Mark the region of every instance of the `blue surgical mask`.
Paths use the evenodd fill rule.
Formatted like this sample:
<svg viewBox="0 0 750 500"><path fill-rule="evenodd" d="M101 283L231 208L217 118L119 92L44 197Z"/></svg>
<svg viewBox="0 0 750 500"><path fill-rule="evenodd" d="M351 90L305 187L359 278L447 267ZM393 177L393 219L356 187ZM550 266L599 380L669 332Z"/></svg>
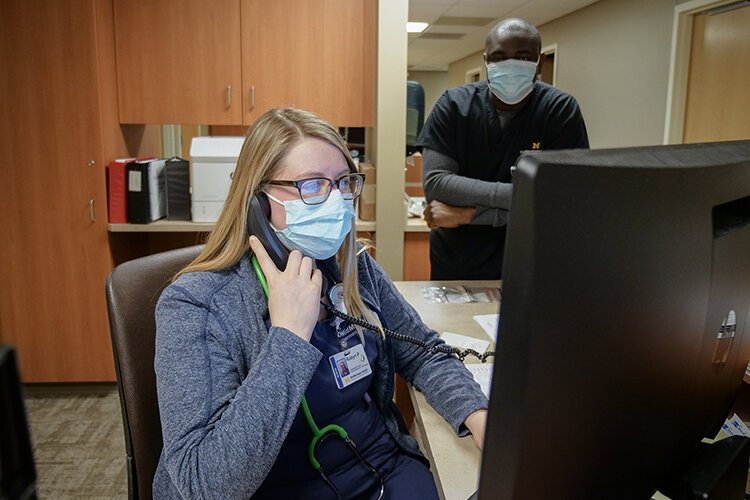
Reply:
<svg viewBox="0 0 750 500"><path fill-rule="evenodd" d="M353 200L345 200L337 189L332 191L325 202L315 205L307 205L300 199L281 201L266 193L269 199L284 206L286 213L286 228L280 230L273 228L282 243L289 249L298 251L317 260L322 260L333 257L341 246L345 238L352 228L352 221L355 214Z"/></svg>
<svg viewBox="0 0 750 500"><path fill-rule="evenodd" d="M538 62L527 61L523 61L515 59L508 59L501 61L487 64L487 71L490 89L495 96L505 104L512 105L519 103L530 94L533 89Z"/></svg>

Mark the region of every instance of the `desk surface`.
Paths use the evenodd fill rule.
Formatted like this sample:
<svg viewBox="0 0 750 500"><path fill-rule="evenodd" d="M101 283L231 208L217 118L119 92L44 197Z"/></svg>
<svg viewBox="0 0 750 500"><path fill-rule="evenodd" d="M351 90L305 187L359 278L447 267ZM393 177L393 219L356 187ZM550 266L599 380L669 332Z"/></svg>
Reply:
<svg viewBox="0 0 750 500"><path fill-rule="evenodd" d="M466 500L477 488L481 454L471 438L458 438L450 427L443 419L427 402L423 395L410 386L409 390L415 413L415 426L420 444L432 465L432 469L441 497L447 500ZM499 281L431 282L412 282L395 282L397 288L417 311L428 326L440 333L447 331L485 340L490 340L488 336L473 319L474 315L498 313L500 305L496 303L428 304L423 295L422 288L428 286L452 286L461 285L471 287L499 287ZM466 363L478 362L476 358L468 357ZM493 344L488 349L495 349Z"/></svg>

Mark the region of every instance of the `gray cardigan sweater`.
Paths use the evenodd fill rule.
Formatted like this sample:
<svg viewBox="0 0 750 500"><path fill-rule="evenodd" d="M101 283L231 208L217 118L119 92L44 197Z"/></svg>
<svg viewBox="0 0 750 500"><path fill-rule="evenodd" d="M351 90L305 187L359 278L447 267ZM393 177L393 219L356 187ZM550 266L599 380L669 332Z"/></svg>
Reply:
<svg viewBox="0 0 750 500"><path fill-rule="evenodd" d="M184 274L163 292L156 309L157 330L155 368L164 445L153 483L154 498L214 498L245 499L251 497L261 484L271 468L294 419L308 384L323 355L318 349L284 328L266 326L267 301L247 255L237 265L222 271ZM380 338L378 334L378 354L370 394L384 417L388 429L404 452L423 459L415 440L408 434L400 414L393 403L394 375L396 371L424 394L431 405L440 413L459 435L468 434L462 422L474 411L487 407L487 399L459 360L443 354L430 355L413 344ZM404 300L380 266L364 252L359 257L359 281L362 298L388 328L425 340L430 344L442 342L436 332L426 327L414 309Z"/></svg>

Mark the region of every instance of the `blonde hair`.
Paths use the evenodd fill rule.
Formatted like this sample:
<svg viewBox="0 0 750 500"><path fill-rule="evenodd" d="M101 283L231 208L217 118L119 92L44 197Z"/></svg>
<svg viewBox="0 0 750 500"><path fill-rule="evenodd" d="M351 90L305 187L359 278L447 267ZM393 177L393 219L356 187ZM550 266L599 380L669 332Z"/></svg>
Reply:
<svg viewBox="0 0 750 500"><path fill-rule="evenodd" d="M250 249L246 226L248 199L278 174L281 161L296 143L306 137L322 139L335 147L343 154L351 172L358 172L345 143L337 131L321 117L313 113L293 108L280 108L267 111L248 129L238 160L227 199L213 231L208 236L205 248L197 258L174 277L191 272L216 271L228 268L236 264ZM358 282L357 247L356 227L353 220L351 229L336 256L343 282L344 303L348 313L354 316L366 318L380 327L377 316L365 306L360 296ZM362 340L362 333L358 326L358 332Z"/></svg>

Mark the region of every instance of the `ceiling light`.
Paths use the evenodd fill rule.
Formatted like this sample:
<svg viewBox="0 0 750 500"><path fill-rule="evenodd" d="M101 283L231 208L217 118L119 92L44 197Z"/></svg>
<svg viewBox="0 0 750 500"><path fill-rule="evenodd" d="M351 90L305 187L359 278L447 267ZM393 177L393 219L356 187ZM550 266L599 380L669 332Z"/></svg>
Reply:
<svg viewBox="0 0 750 500"><path fill-rule="evenodd" d="M423 22L407 22L406 29L408 33L420 33L424 31L430 24Z"/></svg>

